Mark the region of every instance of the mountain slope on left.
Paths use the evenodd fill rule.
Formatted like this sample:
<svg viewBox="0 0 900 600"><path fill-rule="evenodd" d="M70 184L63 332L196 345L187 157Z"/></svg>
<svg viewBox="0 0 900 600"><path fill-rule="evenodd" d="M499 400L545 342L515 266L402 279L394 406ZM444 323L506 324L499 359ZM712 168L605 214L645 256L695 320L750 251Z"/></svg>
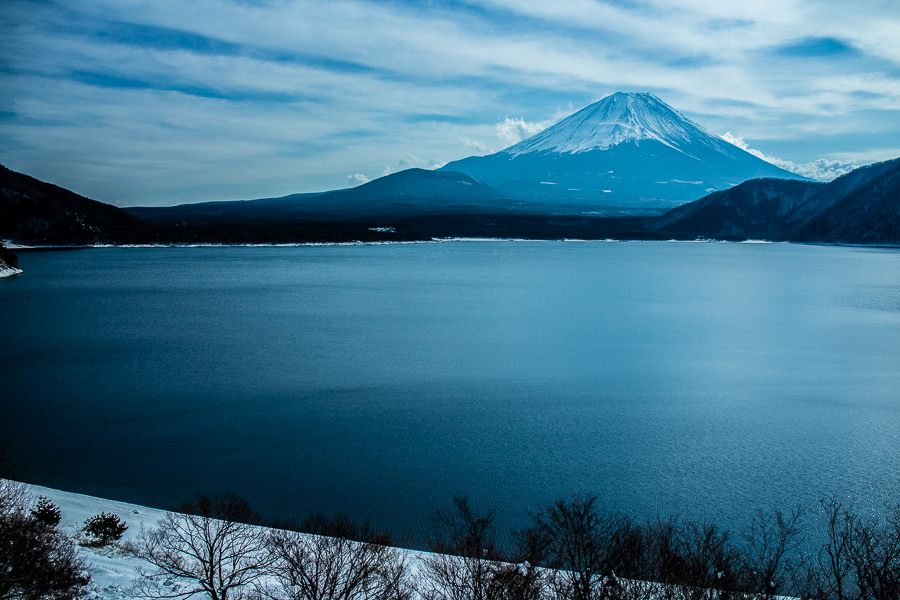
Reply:
<svg viewBox="0 0 900 600"><path fill-rule="evenodd" d="M92 200L65 189L10 170L0 164L0 239L12 239L19 243L33 245L85 245L101 243L119 243L127 241L142 225L140 219L114 206Z"/></svg>

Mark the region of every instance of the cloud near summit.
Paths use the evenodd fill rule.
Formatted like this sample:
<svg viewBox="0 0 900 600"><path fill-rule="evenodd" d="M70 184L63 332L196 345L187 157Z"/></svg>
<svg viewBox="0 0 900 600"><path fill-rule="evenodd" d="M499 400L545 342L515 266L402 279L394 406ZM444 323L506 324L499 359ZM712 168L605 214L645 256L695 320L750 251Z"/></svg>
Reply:
<svg viewBox="0 0 900 600"><path fill-rule="evenodd" d="M511 118L507 116L496 124L496 135L502 143L501 149L511 146L546 129L554 124L576 112L571 103L569 103L566 109L557 108L552 117L543 121L533 122L525 121L523 117Z"/></svg>

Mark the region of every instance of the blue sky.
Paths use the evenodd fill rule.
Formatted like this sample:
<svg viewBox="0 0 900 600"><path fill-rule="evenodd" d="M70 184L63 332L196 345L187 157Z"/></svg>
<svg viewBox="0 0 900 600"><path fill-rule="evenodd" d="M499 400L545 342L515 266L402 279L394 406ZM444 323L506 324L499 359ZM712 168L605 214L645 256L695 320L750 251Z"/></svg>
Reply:
<svg viewBox="0 0 900 600"><path fill-rule="evenodd" d="M895 0L767 0L733 3L716 0L554 0L512 0L420 2L236 0L232 1L110 0L27 1L3 0L0 4L0 164L100 200L121 205L150 205L265 197L346 187L412 166L431 167L471 155L499 150L614 91L649 91L709 130L793 170L827 180L851 167L900 156L900 3Z"/></svg>

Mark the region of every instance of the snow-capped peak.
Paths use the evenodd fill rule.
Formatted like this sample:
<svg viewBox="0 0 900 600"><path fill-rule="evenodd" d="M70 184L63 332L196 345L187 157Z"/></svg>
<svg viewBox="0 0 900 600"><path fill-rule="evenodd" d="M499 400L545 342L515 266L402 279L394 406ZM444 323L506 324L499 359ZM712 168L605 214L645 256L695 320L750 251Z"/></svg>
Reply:
<svg viewBox="0 0 900 600"><path fill-rule="evenodd" d="M691 154L690 148L699 144L712 148L720 152L727 152L721 139L694 123L652 94L648 93L616 93L586 107L547 129L508 148L502 152L514 156L537 152L576 153L594 150L603 150L624 142L639 142L643 140L655 140L687 154Z"/></svg>

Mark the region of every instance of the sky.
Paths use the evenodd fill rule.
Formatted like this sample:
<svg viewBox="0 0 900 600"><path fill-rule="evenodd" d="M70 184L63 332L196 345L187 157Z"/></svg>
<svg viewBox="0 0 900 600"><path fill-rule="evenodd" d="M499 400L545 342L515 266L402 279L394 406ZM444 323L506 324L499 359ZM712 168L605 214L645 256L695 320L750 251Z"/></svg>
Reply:
<svg viewBox="0 0 900 600"><path fill-rule="evenodd" d="M409 167L436 168L452 160L499 151L613 92L650 92L710 131L782 167L826 181L854 167L900 156L900 3L895 0L765 0L738 2L715 0L525 0L445 1L132 0L0 1L0 164L107 203L128 206L258 198L349 187Z"/></svg>

